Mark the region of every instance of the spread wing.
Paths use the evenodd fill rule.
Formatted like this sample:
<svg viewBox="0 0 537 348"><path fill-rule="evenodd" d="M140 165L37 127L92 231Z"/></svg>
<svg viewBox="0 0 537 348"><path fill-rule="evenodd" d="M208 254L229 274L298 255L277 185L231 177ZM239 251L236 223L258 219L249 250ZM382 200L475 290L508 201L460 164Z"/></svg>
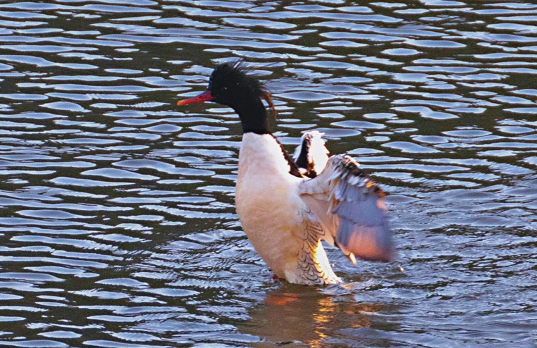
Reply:
<svg viewBox="0 0 537 348"><path fill-rule="evenodd" d="M384 192L359 168L359 164L347 155L336 155L330 157L323 171L313 179L304 179L299 185L299 192L301 197L317 218L326 233L324 238L328 243L338 246L342 251L355 264L355 256L366 260L379 261L390 261L393 257L393 246L392 235L388 225L385 206L383 202Z"/></svg>

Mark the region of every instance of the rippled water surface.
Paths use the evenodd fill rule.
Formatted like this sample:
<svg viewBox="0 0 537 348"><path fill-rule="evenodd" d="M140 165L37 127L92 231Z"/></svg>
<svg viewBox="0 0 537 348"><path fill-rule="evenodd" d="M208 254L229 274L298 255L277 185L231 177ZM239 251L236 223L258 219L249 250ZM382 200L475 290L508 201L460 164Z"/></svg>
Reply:
<svg viewBox="0 0 537 348"><path fill-rule="evenodd" d="M335 0L307 1L58 0L43 2L2 1L0 9L0 346L27 347L274 347L537 347L537 4L525 1L445 1L441 0L362 2ZM303 131L315 129L325 132L331 152L350 152L387 192L399 256L393 264L360 263L353 267L336 248L327 251L345 285L317 288L274 283L269 270L246 239L235 212L233 195L241 128L233 111L215 104L175 107L176 100L202 92L215 64L241 57L271 89L280 116L274 132L291 152Z"/></svg>

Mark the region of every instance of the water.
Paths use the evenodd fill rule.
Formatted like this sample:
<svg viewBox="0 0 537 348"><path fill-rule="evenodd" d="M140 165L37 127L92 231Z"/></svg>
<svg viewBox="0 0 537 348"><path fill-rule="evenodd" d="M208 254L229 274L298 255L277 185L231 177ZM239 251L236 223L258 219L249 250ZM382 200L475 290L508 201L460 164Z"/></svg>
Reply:
<svg viewBox="0 0 537 348"><path fill-rule="evenodd" d="M356 3L340 0L302 2L240 1L60 0L52 2L1 2L0 17L0 346L25 347L277 347L535 347L537 343L537 215L537 86L534 79L537 72L537 4L526 2L441 1ZM231 110L215 104L175 107L176 100L202 92L214 65L232 58L243 58L272 91L280 119L272 128L290 151L304 130L317 129L325 132L332 153L350 152L387 192L399 259L390 265L361 262L354 267L333 247L327 251L345 285L334 287L306 287L272 282L271 274L244 236L234 209L233 195L241 126Z"/></svg>

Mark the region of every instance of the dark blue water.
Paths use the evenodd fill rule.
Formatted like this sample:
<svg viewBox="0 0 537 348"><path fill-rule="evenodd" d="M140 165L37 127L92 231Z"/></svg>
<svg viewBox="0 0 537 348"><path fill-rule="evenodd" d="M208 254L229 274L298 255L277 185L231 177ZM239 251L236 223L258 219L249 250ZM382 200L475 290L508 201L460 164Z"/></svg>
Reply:
<svg viewBox="0 0 537 348"><path fill-rule="evenodd" d="M435 1L357 3L340 0L298 1L241 1L60 0L45 2L4 1L0 6L0 347L421 347L537 347L537 83L537 4L529 2ZM273 282L269 270L246 239L238 221L233 198L241 127L233 111L215 104L175 107L176 100L202 92L215 65L221 62L241 57L270 88L280 117L271 127L291 152L303 131L316 129L325 133L332 153L350 152L387 192L399 260L389 264L361 262L355 267L333 247L327 251L336 271L346 282L342 286L306 287Z"/></svg>

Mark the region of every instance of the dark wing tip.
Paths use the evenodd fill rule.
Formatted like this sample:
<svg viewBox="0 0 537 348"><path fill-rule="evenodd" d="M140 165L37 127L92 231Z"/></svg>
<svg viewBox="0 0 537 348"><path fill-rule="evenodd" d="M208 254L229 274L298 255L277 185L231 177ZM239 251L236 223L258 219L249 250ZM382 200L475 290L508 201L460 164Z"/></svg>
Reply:
<svg viewBox="0 0 537 348"><path fill-rule="evenodd" d="M365 188L368 193L372 192L382 198L388 194L378 186L360 167L360 166L351 156L344 154L345 155L333 156L332 155L331 160L338 161L335 165L337 166L337 171L339 175L344 181L353 185L361 183L365 186Z"/></svg>

